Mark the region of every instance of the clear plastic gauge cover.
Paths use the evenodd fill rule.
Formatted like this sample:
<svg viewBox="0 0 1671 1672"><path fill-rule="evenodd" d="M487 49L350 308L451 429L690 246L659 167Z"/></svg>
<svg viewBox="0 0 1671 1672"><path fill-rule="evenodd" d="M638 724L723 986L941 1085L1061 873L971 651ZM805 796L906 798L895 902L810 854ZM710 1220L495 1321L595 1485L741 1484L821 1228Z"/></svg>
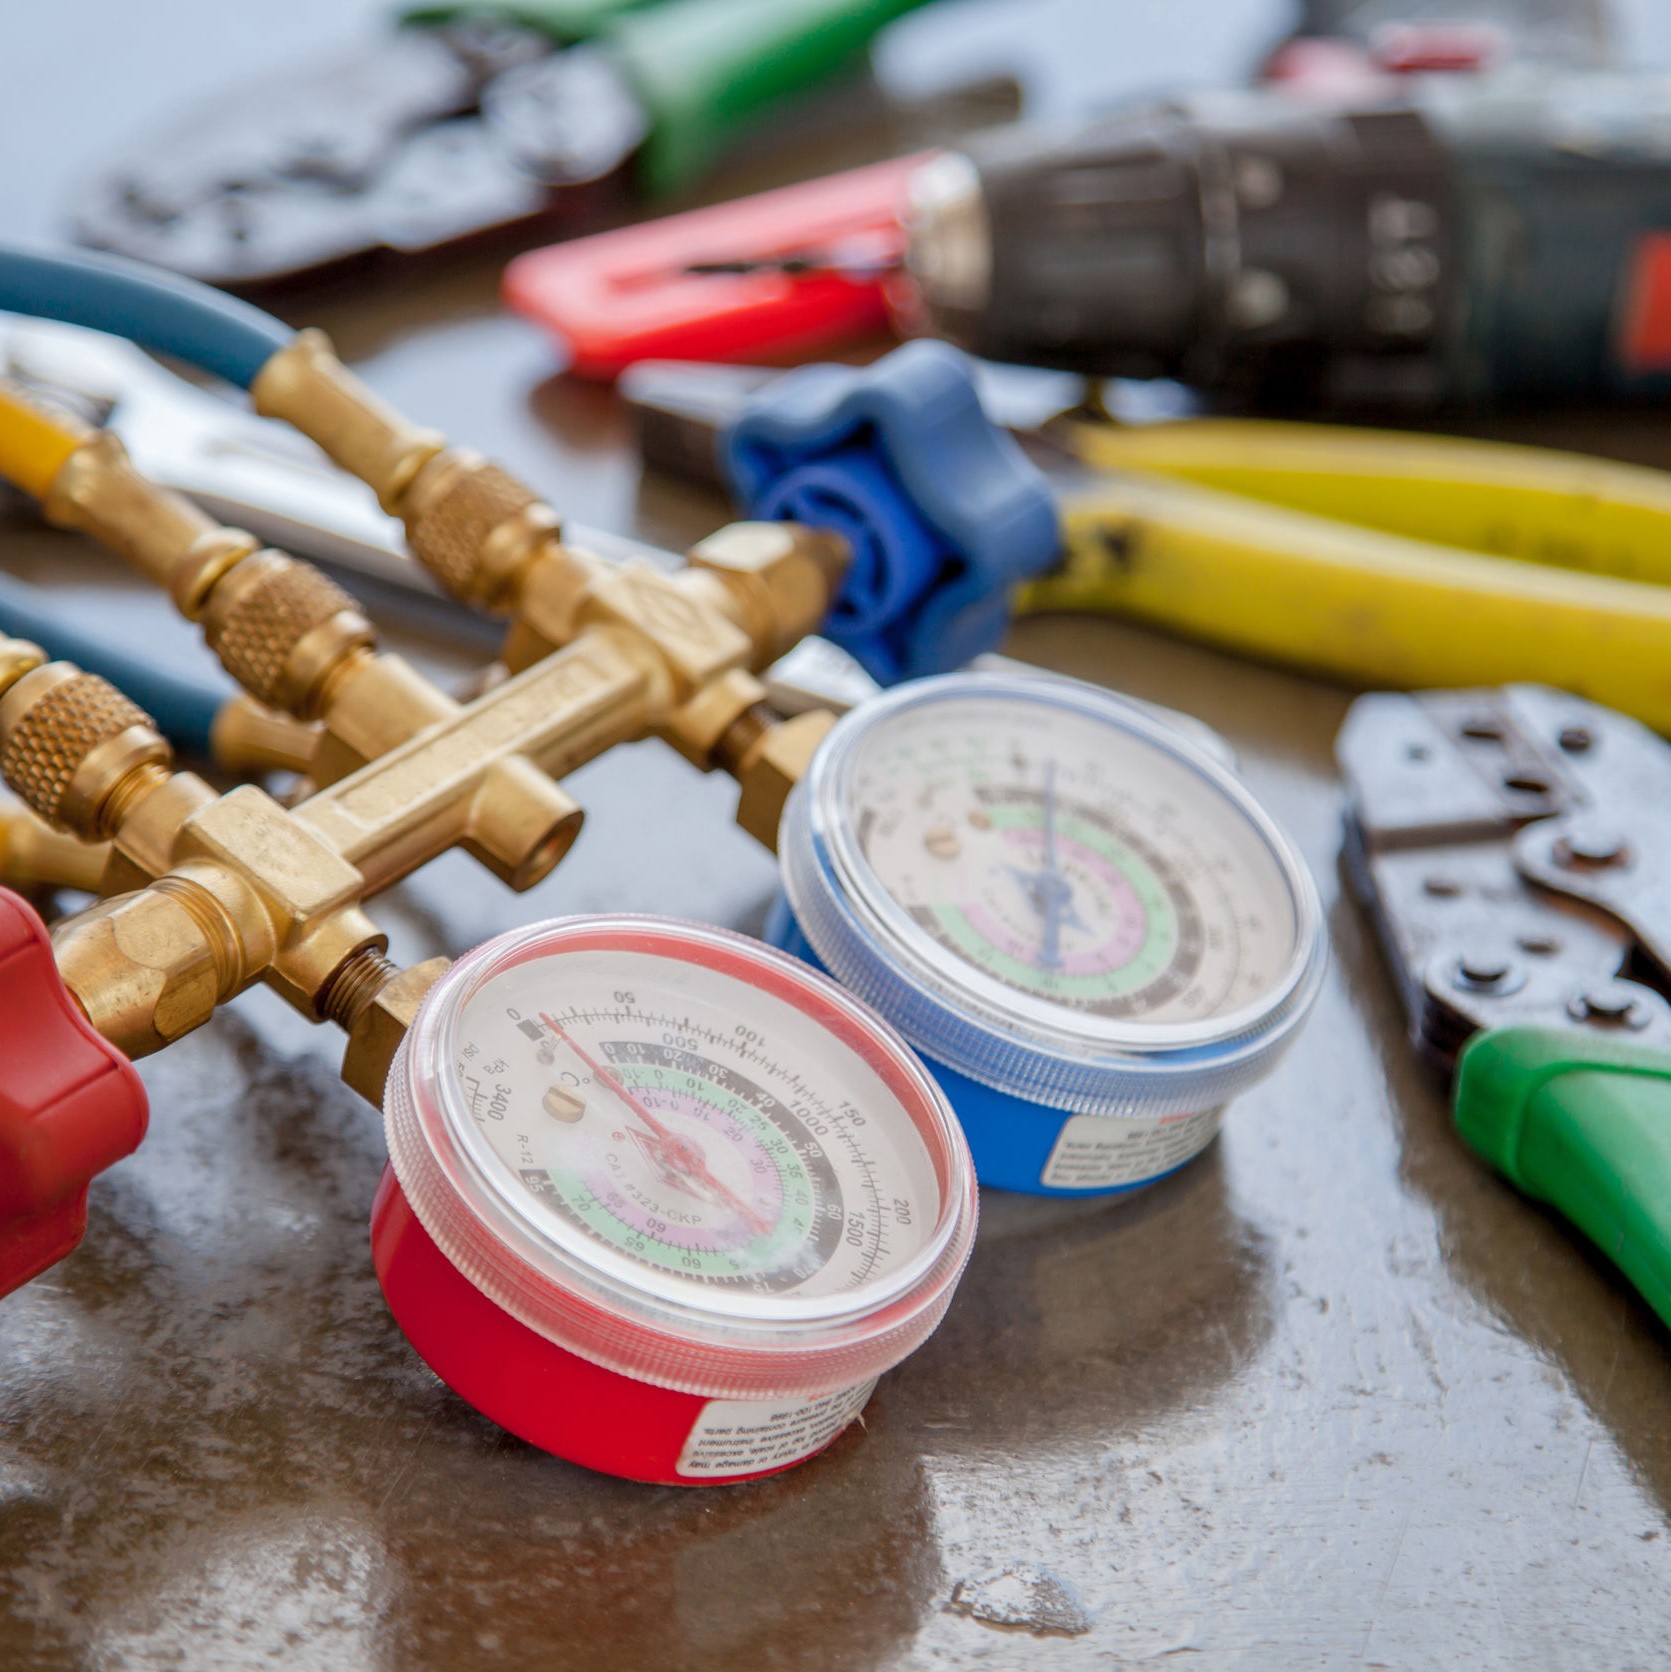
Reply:
<svg viewBox="0 0 1671 1672"><path fill-rule="evenodd" d="M1006 1094L1074 1113L1159 1116L1218 1107L1268 1071L1310 1008L1327 959L1317 889L1293 845L1233 773L1153 715L1113 695L1045 676L968 673L912 682L865 704L841 720L790 800L780 845L785 886L799 925L824 965L929 1057Z"/></svg>
<svg viewBox="0 0 1671 1672"><path fill-rule="evenodd" d="M443 1252L481 1292L538 1333L603 1366L660 1385L721 1398L822 1394L870 1379L912 1351L939 1322L971 1246L977 1201L967 1145L942 1095L904 1043L852 996L795 960L729 932L642 917L564 919L496 939L459 962L429 994L390 1075L385 1118L392 1164L414 1212Z"/></svg>

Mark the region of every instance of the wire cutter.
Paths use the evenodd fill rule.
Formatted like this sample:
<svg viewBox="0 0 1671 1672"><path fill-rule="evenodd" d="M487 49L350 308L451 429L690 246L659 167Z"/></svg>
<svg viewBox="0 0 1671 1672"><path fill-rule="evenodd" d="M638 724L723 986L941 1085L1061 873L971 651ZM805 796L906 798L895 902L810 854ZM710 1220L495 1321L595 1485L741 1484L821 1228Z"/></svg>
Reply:
<svg viewBox="0 0 1671 1672"><path fill-rule="evenodd" d="M288 72L204 105L139 145L80 193L72 218L79 240L228 287L258 287L378 252L411 255L533 222L548 227L596 216L620 195L656 197L680 191L706 171L733 138L787 95L851 63L881 28L925 0L454 0L408 10L399 27L357 55Z"/></svg>
<svg viewBox="0 0 1671 1672"><path fill-rule="evenodd" d="M1671 883L1663 835L1671 815L1671 747L1626 717L1545 686L1368 695L1354 703L1336 746L1348 794L1345 869L1376 925L1420 1051L1455 1077L1453 1114L1464 1141L1517 1187L1567 1217L1615 1262L1667 1325L1671 1323Z"/></svg>
<svg viewBox="0 0 1671 1672"><path fill-rule="evenodd" d="M1059 536L1056 562L1019 586L1010 603L1016 611L1100 611L1132 617L1192 638L1364 687L1412 688L1544 681L1588 696L1671 733L1671 474L1540 448L1414 434L1273 421L1195 417L1111 423L1105 409L1062 405L1060 384L1012 374L1024 406L1014 422L1053 499ZM640 363L623 380L653 462L725 476L751 515L785 514L780 480L755 468L761 435L770 435L778 473L817 455L824 418L855 369L817 366L784 375L727 366ZM900 353L950 355L940 344L916 343ZM1111 400L1125 411L1127 391L1144 386L1115 385ZM1147 389L1149 401L1164 412L1163 390ZM1056 414L1040 417L1038 395Z"/></svg>

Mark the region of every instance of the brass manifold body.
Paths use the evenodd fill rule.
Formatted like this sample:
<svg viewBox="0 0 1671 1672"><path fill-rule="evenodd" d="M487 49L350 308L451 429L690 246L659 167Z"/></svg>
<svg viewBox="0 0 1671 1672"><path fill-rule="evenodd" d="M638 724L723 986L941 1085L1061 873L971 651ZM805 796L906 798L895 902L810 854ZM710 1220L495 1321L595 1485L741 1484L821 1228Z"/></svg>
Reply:
<svg viewBox="0 0 1671 1672"><path fill-rule="evenodd" d="M555 781L617 743L660 734L699 768L730 770L740 781L739 822L771 846L786 796L832 721L827 714L775 715L755 674L824 619L848 557L842 541L793 524L732 524L693 549L683 569L612 565L563 544L557 517L505 472L390 413L311 331L273 358L254 386L258 410L288 419L369 484L406 526L414 555L462 602L511 617L502 658L509 675L463 705L375 645L374 628L353 599L312 567L226 528L136 473L113 436L89 432L55 477L44 507L53 522L92 533L165 587L254 700L306 724L310 795L288 808L251 783L219 796L202 778L179 770L151 720L102 678L53 662L25 642L0 639L0 777L52 830L22 845L24 880L61 880L111 896L54 927L56 958L66 984L98 1031L133 1057L146 1055L205 1022L219 1003L262 981L311 1019L338 1021L350 1035L343 1077L375 1102L400 1039L445 960L398 971L363 902L446 850L464 847L515 889L529 888L554 868L579 831L581 811Z"/></svg>

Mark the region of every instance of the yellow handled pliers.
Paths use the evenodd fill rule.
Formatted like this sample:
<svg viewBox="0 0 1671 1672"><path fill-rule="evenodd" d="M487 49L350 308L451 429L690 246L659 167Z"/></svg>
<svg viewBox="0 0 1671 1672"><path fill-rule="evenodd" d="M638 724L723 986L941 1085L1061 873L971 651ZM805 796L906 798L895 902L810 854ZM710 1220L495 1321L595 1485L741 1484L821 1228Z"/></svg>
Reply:
<svg viewBox="0 0 1671 1672"><path fill-rule="evenodd" d="M1064 546L1062 568L1022 589L1019 609L1111 611L1248 654L1372 687L1449 687L1535 681L1562 686L1671 733L1671 473L1527 446L1308 424L1236 419L1191 419L1127 426L1069 414L1037 431L1038 453L1059 492Z"/></svg>

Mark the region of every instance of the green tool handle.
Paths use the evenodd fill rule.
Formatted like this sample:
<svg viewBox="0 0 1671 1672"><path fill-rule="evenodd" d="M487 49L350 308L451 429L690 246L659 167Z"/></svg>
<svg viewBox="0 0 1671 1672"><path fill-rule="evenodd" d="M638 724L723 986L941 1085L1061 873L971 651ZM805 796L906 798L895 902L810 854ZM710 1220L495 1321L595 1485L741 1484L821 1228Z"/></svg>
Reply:
<svg viewBox="0 0 1671 1672"><path fill-rule="evenodd" d="M1561 1029L1507 1028L1476 1036L1462 1055L1455 1091L1454 1116L1464 1141L1526 1194L1550 1205L1585 1233L1619 1267L1663 1321L1671 1327L1671 1055Z"/></svg>
<svg viewBox="0 0 1671 1672"><path fill-rule="evenodd" d="M645 195L673 194L701 175L741 128L763 115L776 102L837 71L859 56L882 27L922 5L926 0L677 0L645 9L625 12L598 34L642 100L652 127L638 160L638 186Z"/></svg>
<svg viewBox="0 0 1671 1672"><path fill-rule="evenodd" d="M515 25L549 37L559 45L570 45L594 38L606 22L622 12L653 3L653 0L454 0L450 3L409 5L396 14L402 25L439 26L464 21L493 20Z"/></svg>

